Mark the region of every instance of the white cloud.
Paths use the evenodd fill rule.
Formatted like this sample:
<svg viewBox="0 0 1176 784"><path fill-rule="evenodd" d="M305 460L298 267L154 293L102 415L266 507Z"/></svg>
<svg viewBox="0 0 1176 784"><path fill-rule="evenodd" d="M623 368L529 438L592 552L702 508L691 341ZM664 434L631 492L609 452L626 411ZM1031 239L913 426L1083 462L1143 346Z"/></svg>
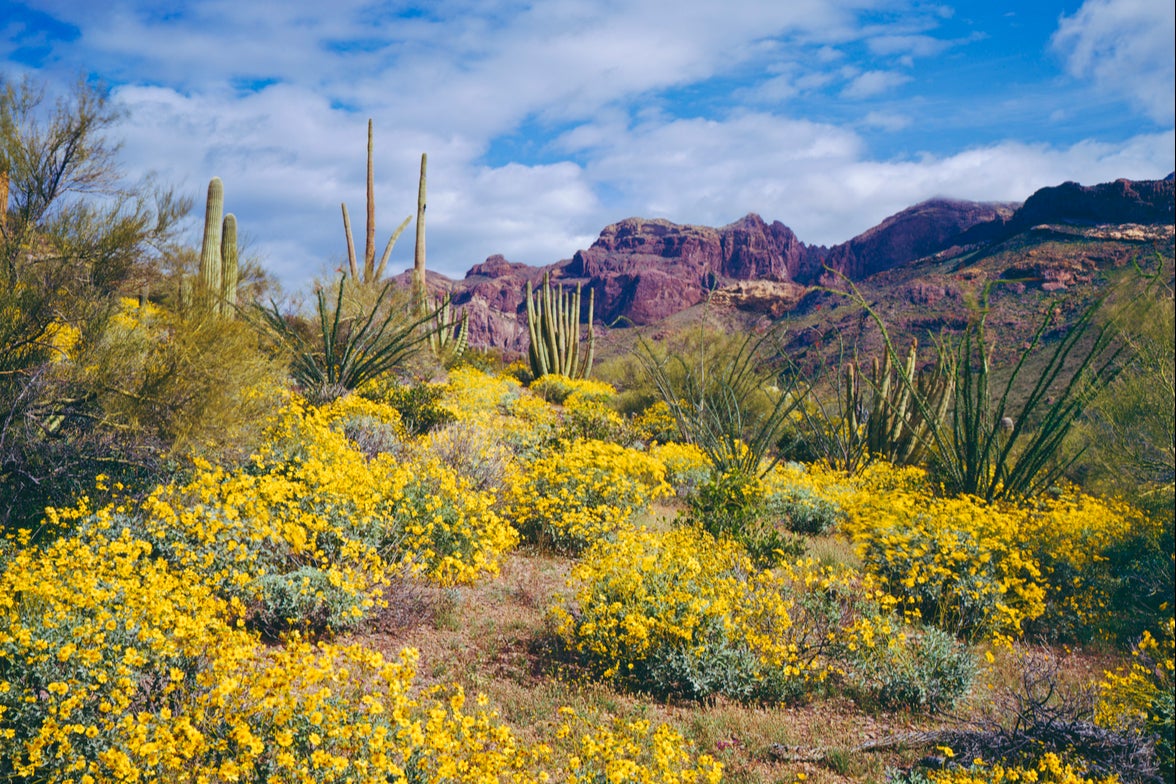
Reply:
<svg viewBox="0 0 1176 784"><path fill-rule="evenodd" d="M861 99L871 97L888 91L909 81L911 77L898 72L892 71L871 70L854 76L849 83L841 92L841 97L849 99Z"/></svg>
<svg viewBox="0 0 1176 784"><path fill-rule="evenodd" d="M904 22L908 8L890 0L761 0L724 5L684 0L670 14L659 0L431 2L416 19L384 19L368 0L298 0L260 5L231 0L195 2L28 0L82 30L81 40L54 50L55 65L108 75L131 114L119 131L133 175L152 169L202 202L207 180L217 174L225 181L227 205L275 273L294 287L342 260L345 248L338 203L347 201L355 222L361 222L367 116L375 118L378 243L415 207L419 154L429 152L429 267L455 277L493 252L531 264L549 264L589 245L605 224L634 215L721 226L751 211L789 224L806 243L842 242L898 210L936 194L979 199L1020 200L1042 185L1164 175L1173 168L1172 135L1139 136L1122 144L1028 145L1013 141L897 160L876 160L853 126L898 132L918 121L917 108L894 102L845 126L771 111L679 108L666 93L672 89L705 92L710 78L734 79L733 101L790 109L795 101L814 103L843 84L842 99L866 99L894 89L910 76L850 56L859 41L880 57L933 57L942 50L927 10ZM1057 35L1073 61L1097 76L1107 67L1126 68L1125 54L1083 43L1116 28L1094 12L1112 3L1090 1ZM486 163L508 136L538 151L530 163ZM860 11L897 8L895 24L863 26ZM411 264L411 228L391 257L394 271Z"/></svg>
<svg viewBox="0 0 1176 784"><path fill-rule="evenodd" d="M1087 0L1073 16L1062 18L1052 41L1053 46L1065 56L1070 73L1081 78L1090 78L1103 89L1122 93L1152 119L1163 125L1171 125L1176 117L1176 51L1172 43L1176 35L1176 7L1167 0Z"/></svg>

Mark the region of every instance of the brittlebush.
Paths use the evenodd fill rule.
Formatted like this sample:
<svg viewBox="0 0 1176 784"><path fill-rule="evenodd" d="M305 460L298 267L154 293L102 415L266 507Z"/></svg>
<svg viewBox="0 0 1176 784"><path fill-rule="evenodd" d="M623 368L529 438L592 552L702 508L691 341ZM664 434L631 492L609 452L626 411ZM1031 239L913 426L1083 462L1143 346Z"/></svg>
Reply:
<svg viewBox="0 0 1176 784"><path fill-rule="evenodd" d="M515 479L506 513L526 538L564 553L578 553L598 540L612 536L625 527L636 512L645 508L654 500L672 491L665 481L665 468L662 463L644 452L597 440L577 440L566 444L531 463Z"/></svg>
<svg viewBox="0 0 1176 784"><path fill-rule="evenodd" d="M891 616L893 602L868 581L863 582L847 570L821 567L810 561L789 562L774 569L757 569L741 546L731 538L716 538L695 527L679 527L665 533L628 529L591 547L569 578L575 591L568 604L558 603L551 610L564 643L608 677L618 677L651 692L701 699L718 693L739 700L792 700L812 695L832 674L843 675L846 664L864 651L904 646L904 624Z"/></svg>

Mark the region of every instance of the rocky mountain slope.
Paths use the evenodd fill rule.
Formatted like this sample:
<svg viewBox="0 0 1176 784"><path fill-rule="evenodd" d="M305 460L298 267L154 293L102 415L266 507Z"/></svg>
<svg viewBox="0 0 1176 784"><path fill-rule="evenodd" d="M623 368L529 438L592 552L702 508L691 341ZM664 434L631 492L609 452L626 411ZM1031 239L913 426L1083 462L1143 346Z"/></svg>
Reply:
<svg viewBox="0 0 1176 784"><path fill-rule="evenodd" d="M460 282L430 275L430 288L452 292L454 303L470 313L471 344L520 353L527 343L523 293L527 280L537 284L546 272L563 285L581 285L594 291L596 320L619 327L653 325L710 297L712 302L775 317L812 307L811 286L834 283L843 275L853 281L893 280L900 290L888 294L929 309L958 295L958 277L968 277L968 259L1000 257L1005 268L991 271L991 276L1034 279L1046 292L1089 279L1100 258L1089 246L1104 244L1108 261L1143 250L1158 252L1171 245L1176 200L1172 175L1161 181L1117 181L1088 187L1070 183L1038 190L1022 204L933 199L905 209L849 241L829 248L803 243L787 225L752 214L721 228L675 224L667 220L630 218L606 227L592 246L548 267L529 267L495 255L472 267ZM1034 236L1029 245L1040 245L1055 234L1081 250L1014 251L1016 237ZM954 271L942 280L902 272L916 261L933 262L940 268L954 259Z"/></svg>

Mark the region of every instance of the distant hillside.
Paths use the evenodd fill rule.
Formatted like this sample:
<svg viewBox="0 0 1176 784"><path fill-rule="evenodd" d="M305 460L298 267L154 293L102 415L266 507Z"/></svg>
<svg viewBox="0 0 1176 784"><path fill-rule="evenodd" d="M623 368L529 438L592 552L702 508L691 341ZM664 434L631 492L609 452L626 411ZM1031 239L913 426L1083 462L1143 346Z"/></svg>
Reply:
<svg viewBox="0 0 1176 784"><path fill-rule="evenodd" d="M752 214L721 228L677 224L661 219L629 218L604 228L592 246L570 258L541 268L509 262L499 254L472 268L460 282L431 275L430 287L453 293L454 303L469 312L473 344L522 353L527 343L522 291L527 280L537 283L549 272L553 281L594 291L596 319L604 325L650 326L695 306L709 297L715 303L776 318L788 314L803 317L823 298L811 287L832 284L841 276L864 283L882 299L908 303L929 326L959 313L961 292L977 280L1024 278L1034 282L1014 284L1048 292L1093 281L1101 268L1125 264L1130 257L1159 253L1170 258L1175 207L1173 176L1161 180L1114 182L1091 186L1068 183L1035 191L1023 204L932 199L898 212L851 240L831 248L805 244L787 225Z"/></svg>

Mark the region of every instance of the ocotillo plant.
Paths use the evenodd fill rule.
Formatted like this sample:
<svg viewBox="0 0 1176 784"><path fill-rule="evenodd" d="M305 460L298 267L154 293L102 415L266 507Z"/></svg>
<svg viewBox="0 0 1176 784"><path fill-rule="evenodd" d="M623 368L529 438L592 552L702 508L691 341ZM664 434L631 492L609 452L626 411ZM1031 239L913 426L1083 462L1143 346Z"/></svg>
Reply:
<svg viewBox="0 0 1176 784"><path fill-rule="evenodd" d="M214 313L229 315L233 313L236 302L236 289L239 276L236 217L232 214L223 215L223 183L219 177L212 177L208 187L199 272L200 283L198 301L200 306Z"/></svg>
<svg viewBox="0 0 1176 784"><path fill-rule="evenodd" d="M574 294L564 290L562 285L552 290L549 273L545 273L542 288L534 292L531 282L527 281L525 293L530 341L529 358L532 372L535 378L551 373L560 374L573 378L585 378L590 374L594 356L595 338L593 327L594 290L590 289L587 319L587 349L581 353L580 336L581 285L577 284Z"/></svg>
<svg viewBox="0 0 1176 784"><path fill-rule="evenodd" d="M383 277L391 252L396 242L411 220L411 215L405 218L391 236L385 248L378 265L375 264L375 214L373 144L373 123L369 118L368 125L366 195L366 216L364 262L362 272L359 267L348 210L345 202L341 206L347 246L350 278L360 284L369 285L376 283Z"/></svg>

